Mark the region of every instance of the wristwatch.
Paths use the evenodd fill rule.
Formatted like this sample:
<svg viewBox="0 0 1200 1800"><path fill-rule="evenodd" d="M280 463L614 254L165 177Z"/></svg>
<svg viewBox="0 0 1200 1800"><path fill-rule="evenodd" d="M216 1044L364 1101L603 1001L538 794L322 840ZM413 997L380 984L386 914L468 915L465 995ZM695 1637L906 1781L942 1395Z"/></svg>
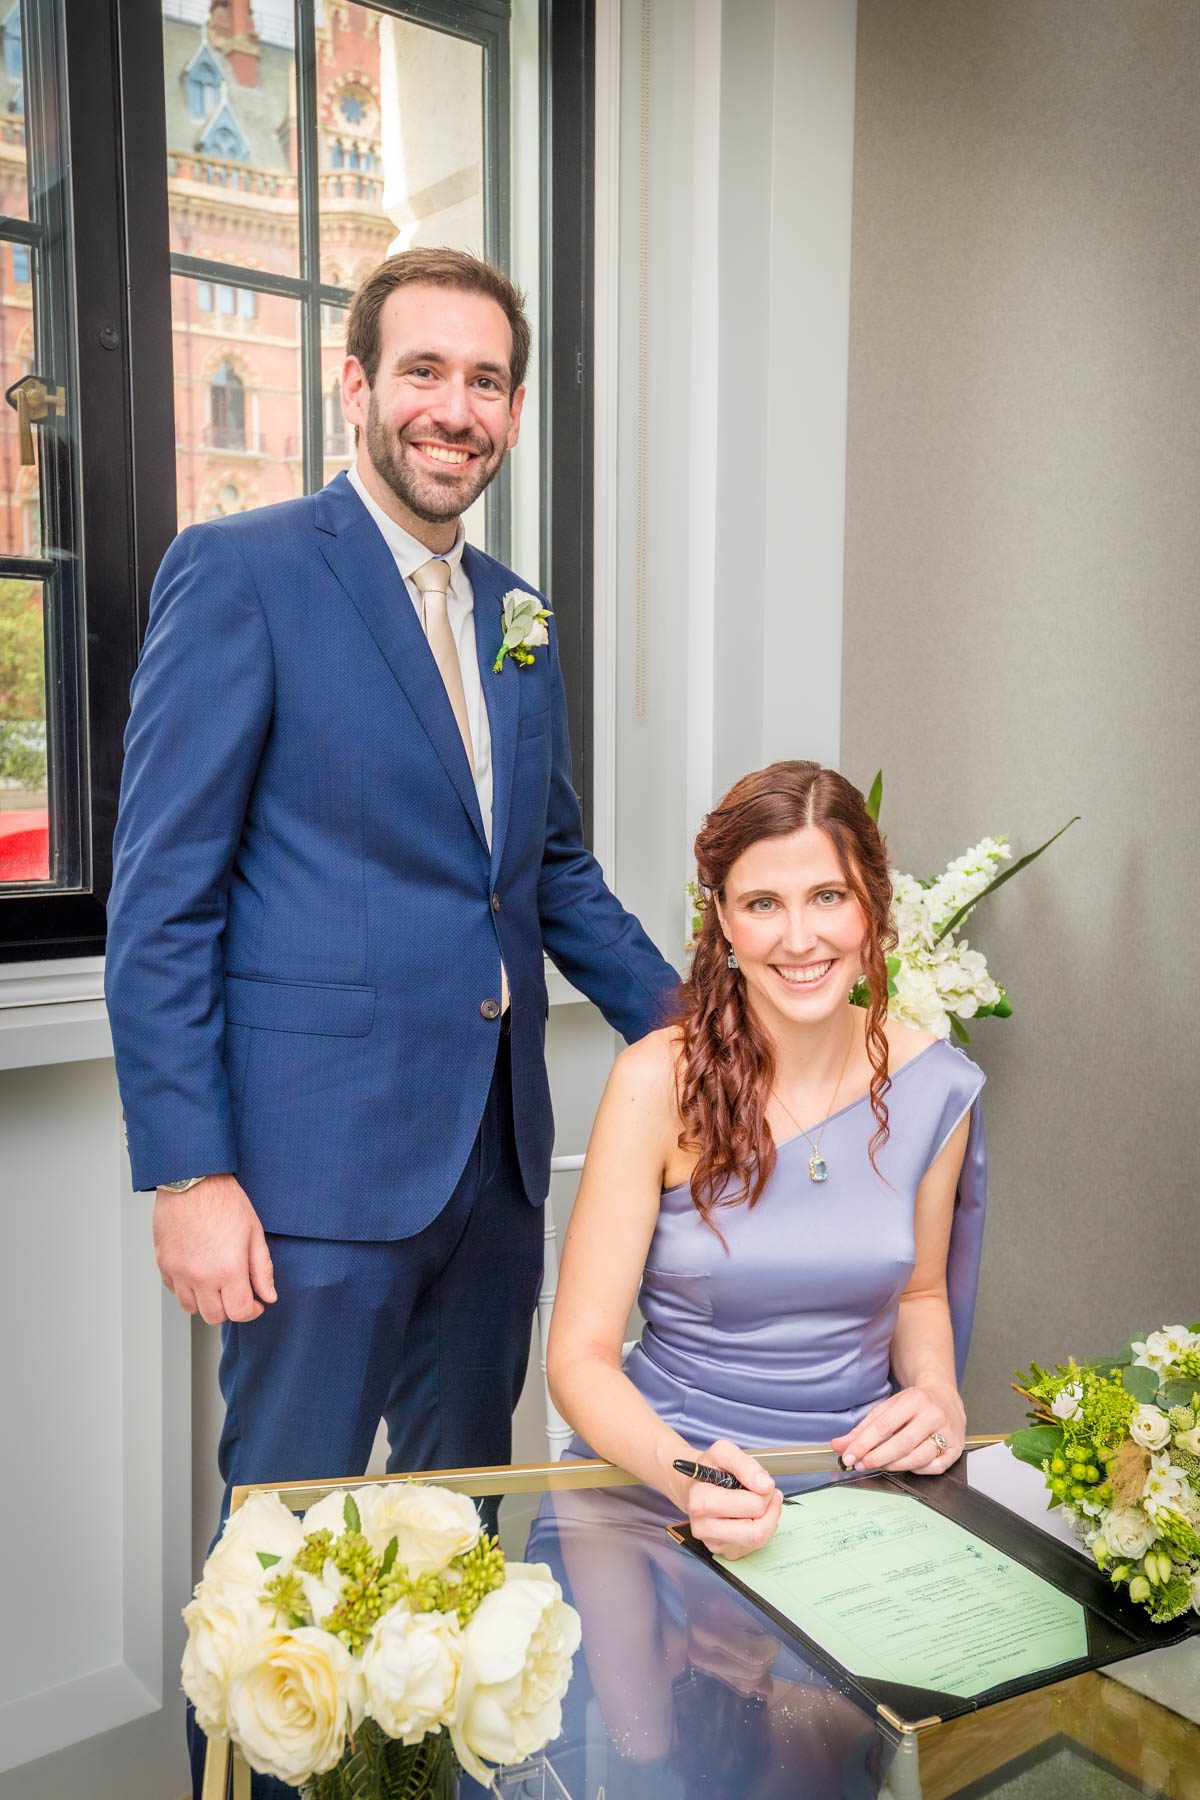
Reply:
<svg viewBox="0 0 1200 1800"><path fill-rule="evenodd" d="M188 1191L208 1177L201 1176L177 1181L161 1182L157 1185L163 1191L178 1194Z"/></svg>

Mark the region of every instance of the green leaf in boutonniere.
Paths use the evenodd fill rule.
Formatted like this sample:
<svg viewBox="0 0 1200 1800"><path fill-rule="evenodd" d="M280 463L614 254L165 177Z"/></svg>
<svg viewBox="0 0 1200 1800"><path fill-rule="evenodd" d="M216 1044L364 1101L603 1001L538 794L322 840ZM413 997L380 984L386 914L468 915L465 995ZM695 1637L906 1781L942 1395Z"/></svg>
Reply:
<svg viewBox="0 0 1200 1800"><path fill-rule="evenodd" d="M538 596L515 588L505 595L502 602L502 618L504 633L500 649L492 666L494 673L499 673L506 659L511 658L520 666L533 665L535 649L549 643L548 623L553 614L542 606Z"/></svg>

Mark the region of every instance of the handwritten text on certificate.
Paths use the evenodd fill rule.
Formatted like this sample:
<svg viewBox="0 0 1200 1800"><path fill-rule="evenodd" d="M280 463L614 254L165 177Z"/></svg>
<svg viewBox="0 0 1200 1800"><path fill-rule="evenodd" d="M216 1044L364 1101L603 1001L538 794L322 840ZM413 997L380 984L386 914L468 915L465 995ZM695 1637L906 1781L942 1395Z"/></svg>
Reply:
<svg viewBox="0 0 1200 1800"><path fill-rule="evenodd" d="M847 1484L796 1496L785 1505L776 1535L763 1549L726 1566L737 1580L782 1614L850 1672L869 1679L893 1681L965 1698L1025 1675L1085 1657L1088 1649L1084 1608L1029 1569L913 1498L862 1490Z"/></svg>

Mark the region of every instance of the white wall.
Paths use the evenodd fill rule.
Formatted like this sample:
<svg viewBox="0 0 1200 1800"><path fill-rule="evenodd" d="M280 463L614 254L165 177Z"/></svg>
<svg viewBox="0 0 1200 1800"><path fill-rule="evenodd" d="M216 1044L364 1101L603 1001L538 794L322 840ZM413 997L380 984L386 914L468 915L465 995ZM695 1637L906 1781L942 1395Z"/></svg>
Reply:
<svg viewBox="0 0 1200 1800"><path fill-rule="evenodd" d="M1011 1429L1021 1414L1007 1381L1018 1366L1107 1353L1135 1333L1198 1316L1200 1273L1195 1234L1200 1158L1194 1115L1200 1068L1194 898L1200 879L1194 807L1200 772L1196 574L1200 561L1200 200L1200 10L1183 0L1007 0L1004 6L965 8L951 0L863 0L860 11L847 537L845 751L848 772L865 781L886 765L884 821L900 866L929 874L984 834L1007 830L1028 849L1077 812L1083 822L976 915L968 930L1011 991L1015 1017L978 1026L971 1047L991 1076L984 1098L993 1175L980 1304L967 1396L977 1430Z"/></svg>

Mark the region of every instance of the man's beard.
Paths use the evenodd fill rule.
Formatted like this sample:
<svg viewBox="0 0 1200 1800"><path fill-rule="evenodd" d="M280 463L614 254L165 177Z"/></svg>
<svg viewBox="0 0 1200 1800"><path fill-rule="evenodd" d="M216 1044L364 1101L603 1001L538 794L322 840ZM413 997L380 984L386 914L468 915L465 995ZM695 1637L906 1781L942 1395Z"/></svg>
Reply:
<svg viewBox="0 0 1200 1800"><path fill-rule="evenodd" d="M376 472L411 514L428 523L442 523L458 517L476 500L500 470L507 449L468 433L450 434L439 430L435 438L448 447L470 450L478 459L467 483L443 484L438 477L416 468L404 459L396 438L386 428L373 393L369 404L366 435L368 454ZM406 433L400 433L399 443L406 441Z"/></svg>

